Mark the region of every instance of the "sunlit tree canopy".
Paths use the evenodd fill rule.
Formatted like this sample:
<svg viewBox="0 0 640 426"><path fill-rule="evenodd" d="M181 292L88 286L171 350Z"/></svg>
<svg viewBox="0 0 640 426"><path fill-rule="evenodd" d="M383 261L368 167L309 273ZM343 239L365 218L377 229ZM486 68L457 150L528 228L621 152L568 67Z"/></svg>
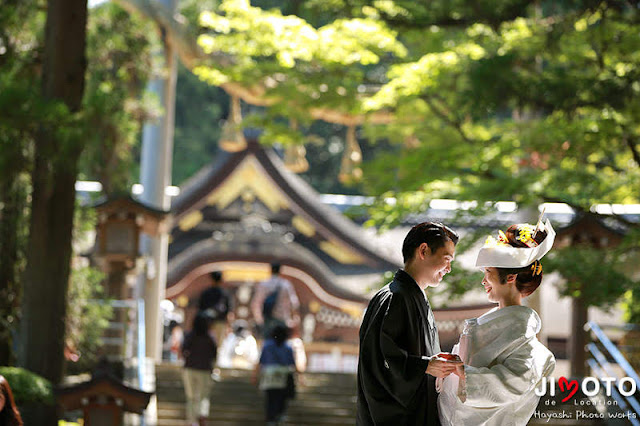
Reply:
<svg viewBox="0 0 640 426"><path fill-rule="evenodd" d="M397 147L366 165L362 187L371 194L400 196L408 210L422 206L427 199L438 197L481 200L512 200L526 205L546 201L564 202L586 211L595 203L638 203L640 183L639 126L640 63L639 11L632 3L597 1L574 2L469 1L420 3L401 1L303 3L299 16L285 15L280 10L260 8L242 0L226 0L214 10L201 14L200 22L206 31L198 40L206 53L221 52L229 56L229 63L210 62L195 69L198 76L213 84L233 83L258 89L269 100L271 116L302 117L314 108L324 107L365 117L363 127L369 140L390 140ZM391 120L365 120L380 111L391 115Z"/></svg>

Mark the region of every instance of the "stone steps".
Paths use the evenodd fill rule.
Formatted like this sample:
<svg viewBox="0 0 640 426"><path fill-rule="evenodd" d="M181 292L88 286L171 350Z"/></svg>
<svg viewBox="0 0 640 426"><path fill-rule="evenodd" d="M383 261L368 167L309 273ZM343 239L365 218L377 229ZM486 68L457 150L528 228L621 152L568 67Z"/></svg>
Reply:
<svg viewBox="0 0 640 426"><path fill-rule="evenodd" d="M287 412L287 419L282 423L287 426L330 426L355 424L356 404L356 389L355 376L348 374L318 373L305 373L302 378L302 383L298 382L296 399L290 402ZM207 426L227 426L236 425L241 426L264 425L264 397L262 392L250 383L251 371L221 369L221 380L212 386L210 417L207 422ZM185 399L181 375L182 371L180 367L172 365L158 365L157 370L158 426L185 426Z"/></svg>

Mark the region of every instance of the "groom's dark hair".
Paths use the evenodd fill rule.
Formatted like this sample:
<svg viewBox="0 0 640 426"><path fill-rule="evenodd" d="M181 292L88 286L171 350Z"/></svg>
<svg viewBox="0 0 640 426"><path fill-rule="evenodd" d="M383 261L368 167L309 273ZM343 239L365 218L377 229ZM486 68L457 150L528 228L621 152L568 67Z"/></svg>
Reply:
<svg viewBox="0 0 640 426"><path fill-rule="evenodd" d="M452 241L454 245L457 244L459 237L457 233L448 227L441 223L433 222L423 222L413 227L404 239L402 251L405 264L413 258L416 249L423 243L427 243L432 253L434 253L448 241Z"/></svg>

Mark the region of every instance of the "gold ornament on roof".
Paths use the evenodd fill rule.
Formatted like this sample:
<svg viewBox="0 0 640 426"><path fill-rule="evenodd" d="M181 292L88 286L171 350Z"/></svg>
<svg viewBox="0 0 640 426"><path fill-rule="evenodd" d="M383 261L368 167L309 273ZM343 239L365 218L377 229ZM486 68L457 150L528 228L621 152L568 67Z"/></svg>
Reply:
<svg viewBox="0 0 640 426"><path fill-rule="evenodd" d="M346 146L343 154L340 172L338 178L343 183L357 181L362 178L362 170L359 166L362 161L362 152L356 137L356 129L354 125L352 125L347 128L346 142Z"/></svg>
<svg viewBox="0 0 640 426"><path fill-rule="evenodd" d="M222 149L229 152L237 152L242 151L247 148L247 143L243 133L241 125L242 121L241 108L240 100L238 96L231 96L231 109L230 114L222 129L222 133L219 144Z"/></svg>
<svg viewBox="0 0 640 426"><path fill-rule="evenodd" d="M288 145L285 150L284 159L284 163L288 170L294 173L302 173L308 170L309 164L306 158L306 148L301 144ZM295 131L298 127L297 120L291 119L290 124L291 128Z"/></svg>

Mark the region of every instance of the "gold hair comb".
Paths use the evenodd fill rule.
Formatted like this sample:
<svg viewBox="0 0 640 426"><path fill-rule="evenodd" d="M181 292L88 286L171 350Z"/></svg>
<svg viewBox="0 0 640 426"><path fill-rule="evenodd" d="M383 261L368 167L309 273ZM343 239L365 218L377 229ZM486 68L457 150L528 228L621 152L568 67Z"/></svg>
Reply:
<svg viewBox="0 0 640 426"><path fill-rule="evenodd" d="M531 269L533 272L533 276L536 276L542 273L542 264L538 261L536 261L532 264Z"/></svg>

